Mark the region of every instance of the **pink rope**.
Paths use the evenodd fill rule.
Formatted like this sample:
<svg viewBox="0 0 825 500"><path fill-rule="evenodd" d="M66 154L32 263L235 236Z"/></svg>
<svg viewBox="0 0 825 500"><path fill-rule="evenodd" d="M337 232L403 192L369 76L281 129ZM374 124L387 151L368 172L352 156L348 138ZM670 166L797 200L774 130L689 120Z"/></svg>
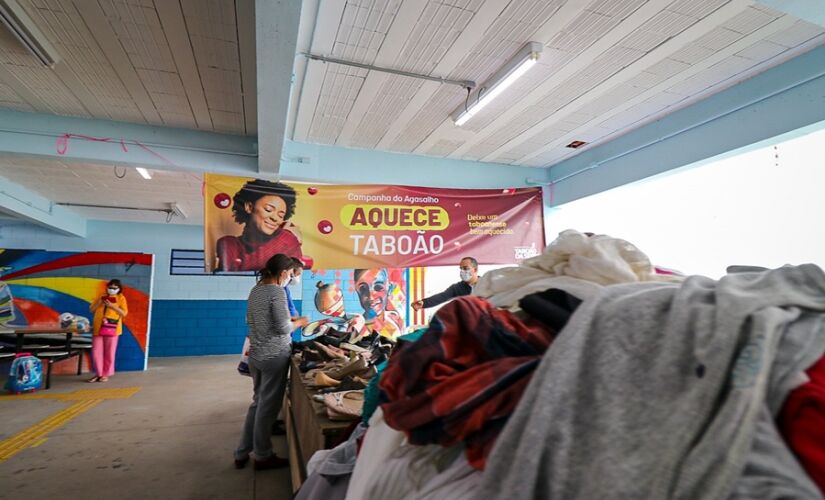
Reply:
<svg viewBox="0 0 825 500"><path fill-rule="evenodd" d="M122 139L116 139L108 137L98 137L81 134L66 133L56 138L56 152L60 155L64 155L68 152L70 140L74 138L88 141L110 143L117 142L121 145L121 150L125 153L129 152L127 144L136 145L148 153L169 165L177 167L177 165L169 159L153 150L139 141Z"/></svg>

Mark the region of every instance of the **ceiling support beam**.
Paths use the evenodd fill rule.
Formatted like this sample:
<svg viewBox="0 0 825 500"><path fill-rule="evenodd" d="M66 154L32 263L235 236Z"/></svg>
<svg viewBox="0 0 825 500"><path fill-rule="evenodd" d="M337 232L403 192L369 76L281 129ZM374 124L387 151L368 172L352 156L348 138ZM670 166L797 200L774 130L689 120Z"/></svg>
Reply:
<svg viewBox="0 0 825 500"><path fill-rule="evenodd" d="M70 210L55 204L48 199L4 178L0 177L0 212L40 225L64 235L82 237L86 237L87 223L85 218Z"/></svg>
<svg viewBox="0 0 825 500"><path fill-rule="evenodd" d="M825 6L821 0L758 0L757 3L775 10L786 13L813 24L825 27Z"/></svg>
<svg viewBox="0 0 825 500"><path fill-rule="evenodd" d="M555 183L553 204L558 205L684 166L693 164L744 147L758 147L780 136L819 123L825 128L825 47L824 45L693 105L675 112L649 125L639 128L601 146L597 146L552 167L547 177L548 182Z"/></svg>
<svg viewBox="0 0 825 500"><path fill-rule="evenodd" d="M256 33L257 89L258 172L270 176L278 176L285 137L298 32L300 22L301 2L296 0L255 0Z"/></svg>
<svg viewBox="0 0 825 500"><path fill-rule="evenodd" d="M304 142L308 139L314 116L325 78L328 65L301 57L296 62L296 71L302 71L302 84L300 88L294 87L292 92L300 92L291 138L295 141ZM346 4L346 0L324 0L318 5L310 45L310 52L317 54L332 54L337 32ZM302 47L306 47L306 41L302 38Z"/></svg>
<svg viewBox="0 0 825 500"><path fill-rule="evenodd" d="M0 154L12 154L45 157L69 161L146 167L152 169L204 172L220 172L237 175L253 175L258 171L255 138L201 131L169 128L119 122L0 110Z"/></svg>
<svg viewBox="0 0 825 500"><path fill-rule="evenodd" d="M145 125L0 110L0 155L19 155L80 163L118 165L175 171L209 172L248 177L265 177L258 170L256 138L194 130L166 128ZM282 178L297 181L355 184L373 183L441 187L493 188L526 186L525 179L542 173L539 169L461 160L451 160L421 156L308 144L286 141L279 173Z"/></svg>

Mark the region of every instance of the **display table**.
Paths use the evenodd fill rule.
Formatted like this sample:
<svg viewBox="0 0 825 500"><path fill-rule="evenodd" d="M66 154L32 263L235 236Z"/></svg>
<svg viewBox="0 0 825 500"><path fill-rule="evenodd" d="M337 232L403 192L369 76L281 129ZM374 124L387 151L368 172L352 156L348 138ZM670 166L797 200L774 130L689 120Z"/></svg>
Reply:
<svg viewBox="0 0 825 500"><path fill-rule="evenodd" d="M293 492L298 490L307 477L306 470L306 464L315 452L322 449L328 449L337 443L343 431L350 427L351 422L330 421L326 415L325 405L312 399L316 391L306 386L303 382L296 358L294 356L291 361L289 383L284 406L284 413L289 451L289 458Z"/></svg>

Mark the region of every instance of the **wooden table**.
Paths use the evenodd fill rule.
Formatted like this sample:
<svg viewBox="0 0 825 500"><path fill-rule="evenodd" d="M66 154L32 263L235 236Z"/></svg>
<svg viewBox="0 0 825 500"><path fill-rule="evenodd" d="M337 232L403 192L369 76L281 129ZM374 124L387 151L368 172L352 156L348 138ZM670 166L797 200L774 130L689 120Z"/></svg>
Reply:
<svg viewBox="0 0 825 500"><path fill-rule="evenodd" d="M75 329L54 327L31 327L27 326L13 327L6 326L0 329L0 333L6 333L15 334L17 338L16 341L15 352L18 353L22 352L25 335L38 334L62 334L66 335L66 340L65 349L71 349L71 341L73 334L80 333L87 333L89 330L79 331Z"/></svg>
<svg viewBox="0 0 825 500"><path fill-rule="evenodd" d="M291 361L289 385L285 400L284 411L289 449L289 458L293 492L297 491L306 479L306 464L314 453L319 450L332 448L337 442L343 432L351 426L352 422L343 421L333 421L326 417L325 405L312 399L316 391L306 386L303 381L302 374L298 367L298 362L294 356Z"/></svg>

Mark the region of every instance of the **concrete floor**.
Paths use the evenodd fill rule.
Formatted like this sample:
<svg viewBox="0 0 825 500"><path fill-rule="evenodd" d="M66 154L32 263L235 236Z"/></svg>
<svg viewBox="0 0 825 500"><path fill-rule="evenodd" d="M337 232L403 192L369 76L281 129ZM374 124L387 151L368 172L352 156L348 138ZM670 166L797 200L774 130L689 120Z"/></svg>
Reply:
<svg viewBox="0 0 825 500"><path fill-rule="evenodd" d="M118 373L106 384L85 384L90 375L53 377L51 389L40 394L49 394L95 388L142 387L131 398L105 400L50 433L45 441L33 448L28 448L0 463L0 498L29 499L244 499L287 499L292 497L288 469L254 472L249 463L244 470L234 470L232 452L237 444L246 410L251 398L251 379L236 374L238 356L233 355L177 358L151 358L148 371ZM43 399L39 400L0 400L0 442L67 407L71 402ZM279 436L273 439L276 454L287 457L286 440Z"/></svg>

